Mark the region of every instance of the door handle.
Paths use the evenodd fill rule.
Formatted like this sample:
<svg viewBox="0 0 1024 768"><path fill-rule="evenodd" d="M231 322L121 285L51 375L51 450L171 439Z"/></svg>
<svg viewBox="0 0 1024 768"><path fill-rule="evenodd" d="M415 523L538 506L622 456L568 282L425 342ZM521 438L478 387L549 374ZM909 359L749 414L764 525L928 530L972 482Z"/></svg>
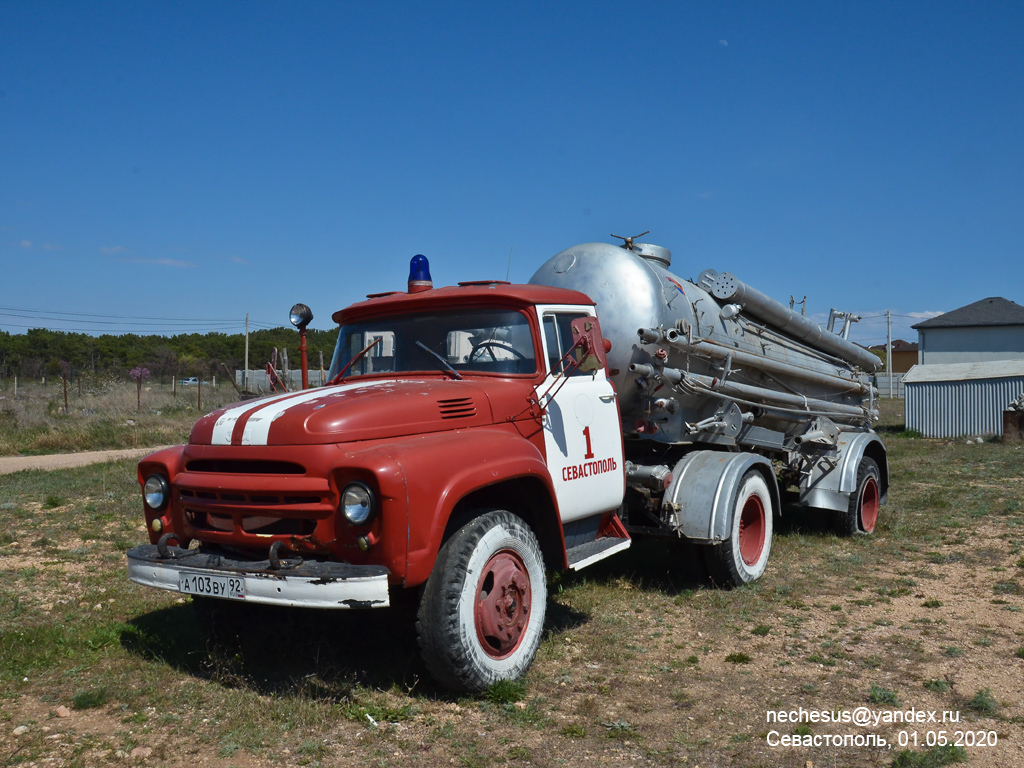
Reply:
<svg viewBox="0 0 1024 768"><path fill-rule="evenodd" d="M617 394L613 393L612 394L602 395L599 396L599 399L604 402L611 402L615 400Z"/></svg>

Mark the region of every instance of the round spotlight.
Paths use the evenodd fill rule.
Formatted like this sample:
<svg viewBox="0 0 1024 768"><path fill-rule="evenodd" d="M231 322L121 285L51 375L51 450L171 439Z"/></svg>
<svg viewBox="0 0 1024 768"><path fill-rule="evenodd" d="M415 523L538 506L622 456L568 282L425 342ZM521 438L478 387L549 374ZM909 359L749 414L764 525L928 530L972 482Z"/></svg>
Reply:
<svg viewBox="0 0 1024 768"><path fill-rule="evenodd" d="M301 329L308 325L313 318L313 314L309 307L302 303L297 303L291 308L289 318L290 322L296 327Z"/></svg>

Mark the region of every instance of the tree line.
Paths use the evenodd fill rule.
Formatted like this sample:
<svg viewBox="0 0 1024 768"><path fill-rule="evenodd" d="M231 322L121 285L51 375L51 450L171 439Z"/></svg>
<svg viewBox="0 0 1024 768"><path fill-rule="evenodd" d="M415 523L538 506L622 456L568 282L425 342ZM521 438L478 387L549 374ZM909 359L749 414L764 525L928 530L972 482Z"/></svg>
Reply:
<svg viewBox="0 0 1024 768"><path fill-rule="evenodd" d="M169 336L126 334L93 336L89 334L41 329L29 329L26 333L16 334L0 331L0 379L15 376L27 379L61 375L61 371L70 369L71 375L100 374L126 378L130 369L140 366L147 368L157 378L224 375L224 366L233 371L243 367L245 356L245 334L194 333ZM270 359L274 348L278 349L278 368L282 368L283 350L287 349L290 369L300 368L299 333L294 328L280 327L249 332L249 364L252 369L262 369ZM322 352L325 367L329 366L337 338L338 328L327 331L309 329L306 335L310 369L319 367Z"/></svg>

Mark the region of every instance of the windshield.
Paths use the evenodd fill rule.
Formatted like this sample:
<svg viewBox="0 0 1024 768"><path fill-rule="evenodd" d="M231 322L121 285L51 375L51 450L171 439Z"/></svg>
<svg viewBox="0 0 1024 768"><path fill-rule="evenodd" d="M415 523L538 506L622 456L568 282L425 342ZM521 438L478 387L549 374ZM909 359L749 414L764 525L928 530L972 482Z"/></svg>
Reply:
<svg viewBox="0 0 1024 768"><path fill-rule="evenodd" d="M442 311L385 317L341 327L329 375L331 381L356 357L363 353L345 373L345 378L383 372L405 372L438 371L445 373L478 372L508 374L531 374L537 371L533 340L527 316L514 310L472 310Z"/></svg>

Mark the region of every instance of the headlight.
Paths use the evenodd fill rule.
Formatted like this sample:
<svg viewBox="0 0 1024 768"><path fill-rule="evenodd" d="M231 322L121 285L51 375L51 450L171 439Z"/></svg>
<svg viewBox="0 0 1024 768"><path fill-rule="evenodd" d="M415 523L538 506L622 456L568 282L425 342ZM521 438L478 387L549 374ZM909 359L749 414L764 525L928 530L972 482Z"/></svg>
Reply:
<svg viewBox="0 0 1024 768"><path fill-rule="evenodd" d="M148 477L144 484L143 491L146 504L151 508L158 511L163 509L168 503L170 496L170 490L168 482L163 476L155 474Z"/></svg>
<svg viewBox="0 0 1024 768"><path fill-rule="evenodd" d="M365 485L361 483L352 483L344 489L341 501L341 510L348 521L354 525L365 525L371 520L375 511L375 499L371 490Z"/></svg>

